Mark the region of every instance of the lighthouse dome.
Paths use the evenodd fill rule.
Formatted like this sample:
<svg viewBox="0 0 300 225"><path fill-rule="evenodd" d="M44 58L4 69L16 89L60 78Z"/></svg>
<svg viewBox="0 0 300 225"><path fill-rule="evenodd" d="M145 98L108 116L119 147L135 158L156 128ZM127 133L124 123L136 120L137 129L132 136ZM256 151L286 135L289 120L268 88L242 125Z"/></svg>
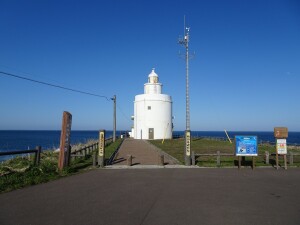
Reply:
<svg viewBox="0 0 300 225"><path fill-rule="evenodd" d="M158 76L155 72L155 71L154 67L151 72L148 76L148 83L158 83Z"/></svg>

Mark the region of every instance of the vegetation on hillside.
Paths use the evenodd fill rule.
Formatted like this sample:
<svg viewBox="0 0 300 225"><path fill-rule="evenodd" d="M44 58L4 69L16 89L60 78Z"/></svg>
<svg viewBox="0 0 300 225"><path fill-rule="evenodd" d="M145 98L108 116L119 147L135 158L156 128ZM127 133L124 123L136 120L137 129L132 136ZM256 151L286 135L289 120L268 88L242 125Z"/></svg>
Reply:
<svg viewBox="0 0 300 225"><path fill-rule="evenodd" d="M76 159L72 159L69 167L65 168L63 171L59 171L58 166L58 159L59 153L54 151L44 151L41 155L40 164L36 167L33 163L33 159L28 157L18 157L5 161L0 164L0 193L22 188L28 186L43 183L63 177L86 171L92 169L92 155L88 155L85 157L76 157ZM114 151L118 148L122 141L121 139L117 139L115 143L109 142L106 146L105 158L107 161ZM76 149L79 149L78 145L73 147ZM85 145L81 145L82 147Z"/></svg>

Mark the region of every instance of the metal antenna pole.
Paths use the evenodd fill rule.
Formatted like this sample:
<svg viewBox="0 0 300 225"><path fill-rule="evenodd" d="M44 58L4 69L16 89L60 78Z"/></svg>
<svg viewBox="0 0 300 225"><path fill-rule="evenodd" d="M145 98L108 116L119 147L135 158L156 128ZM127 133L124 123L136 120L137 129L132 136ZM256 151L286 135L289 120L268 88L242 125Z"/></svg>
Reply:
<svg viewBox="0 0 300 225"><path fill-rule="evenodd" d="M184 18L184 37L183 39L179 39L179 44L183 45L185 47L186 51L185 57L186 61L186 122L185 141L185 165L189 166L190 164L191 166L191 149L190 142L191 144L190 127L190 112L189 93L189 32L190 28L186 27L185 26L185 15Z"/></svg>
<svg viewBox="0 0 300 225"><path fill-rule="evenodd" d="M186 130L190 130L190 112L189 95L189 50L188 46L189 40L189 28L187 28L187 33L185 37L186 39Z"/></svg>

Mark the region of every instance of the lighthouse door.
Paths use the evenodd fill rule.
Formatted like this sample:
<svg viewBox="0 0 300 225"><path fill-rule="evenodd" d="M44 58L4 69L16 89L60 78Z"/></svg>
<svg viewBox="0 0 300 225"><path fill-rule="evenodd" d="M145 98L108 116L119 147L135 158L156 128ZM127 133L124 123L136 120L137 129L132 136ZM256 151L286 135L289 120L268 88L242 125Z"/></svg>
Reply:
<svg viewBox="0 0 300 225"><path fill-rule="evenodd" d="M149 128L149 139L154 139L154 128Z"/></svg>

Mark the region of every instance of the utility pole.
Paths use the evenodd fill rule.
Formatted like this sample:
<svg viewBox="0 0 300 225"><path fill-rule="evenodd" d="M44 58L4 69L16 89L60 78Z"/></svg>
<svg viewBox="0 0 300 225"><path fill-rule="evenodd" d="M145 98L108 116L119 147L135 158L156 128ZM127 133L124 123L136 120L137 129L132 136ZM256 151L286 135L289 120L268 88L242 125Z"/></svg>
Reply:
<svg viewBox="0 0 300 225"><path fill-rule="evenodd" d="M114 95L113 98L110 99L114 101L113 109L114 111L113 122L113 142L115 142L116 138L116 95Z"/></svg>
<svg viewBox="0 0 300 225"><path fill-rule="evenodd" d="M185 56L186 66L186 121L185 140L185 165L190 166L191 164L191 148L190 143L191 145L190 125L190 111L189 92L189 45L189 32L190 28L185 26L185 15L184 18L184 38L180 38L178 42L180 44L184 46L186 50Z"/></svg>

